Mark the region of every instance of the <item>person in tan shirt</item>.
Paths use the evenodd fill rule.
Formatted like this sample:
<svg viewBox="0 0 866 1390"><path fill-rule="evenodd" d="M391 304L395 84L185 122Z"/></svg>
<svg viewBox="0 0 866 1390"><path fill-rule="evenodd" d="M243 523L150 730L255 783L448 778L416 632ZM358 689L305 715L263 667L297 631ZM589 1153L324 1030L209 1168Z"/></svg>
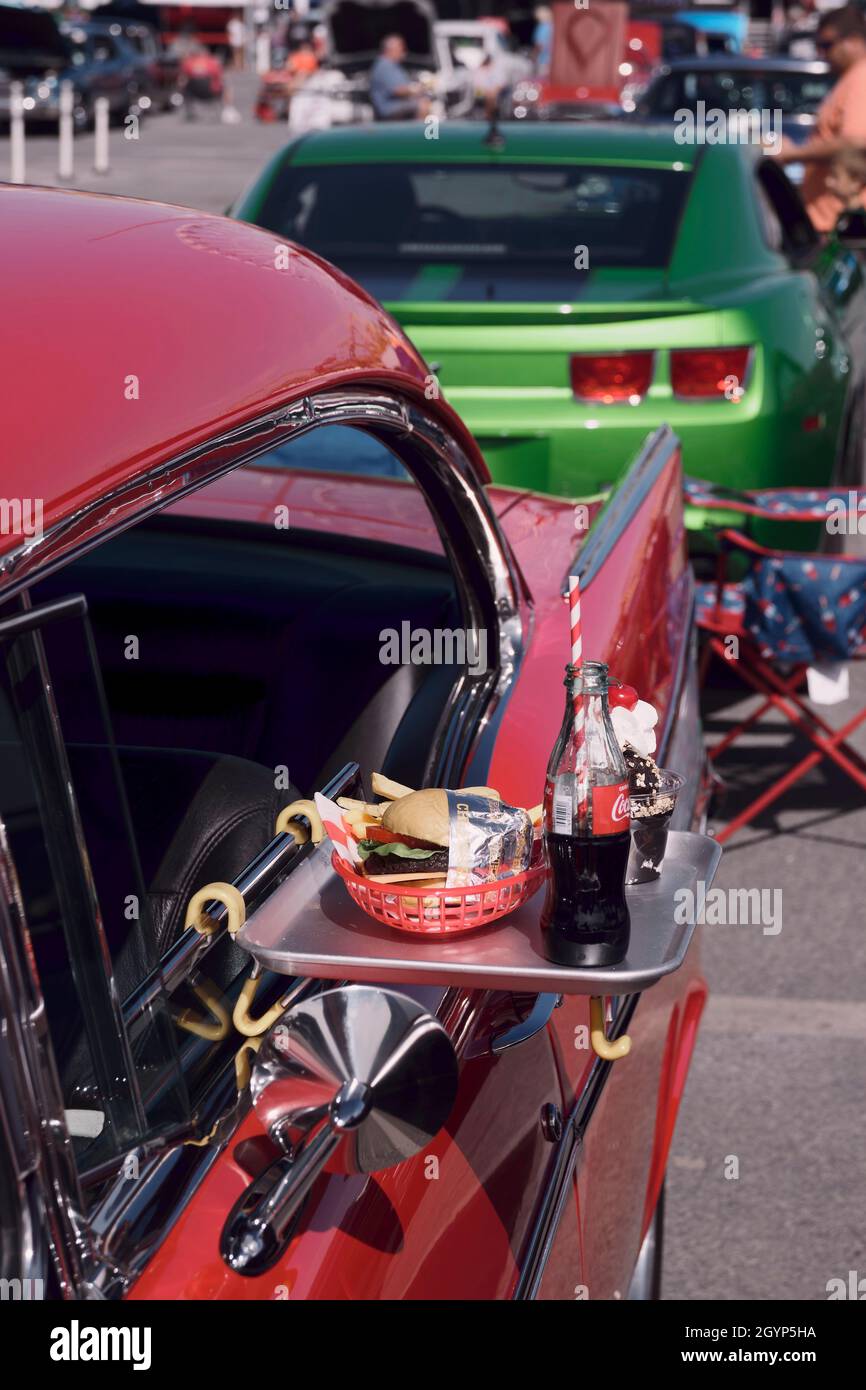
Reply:
<svg viewBox="0 0 866 1390"><path fill-rule="evenodd" d="M866 147L866 18L855 5L848 6L825 13L819 26L816 43L819 57L826 59L839 78L822 103L817 113L815 132L806 144L798 146L786 141L776 157L780 163L804 163L807 169L799 192L817 231L826 233L833 229L845 203L828 186L828 174L832 162L841 151L855 147ZM862 197L866 207L866 193Z"/></svg>

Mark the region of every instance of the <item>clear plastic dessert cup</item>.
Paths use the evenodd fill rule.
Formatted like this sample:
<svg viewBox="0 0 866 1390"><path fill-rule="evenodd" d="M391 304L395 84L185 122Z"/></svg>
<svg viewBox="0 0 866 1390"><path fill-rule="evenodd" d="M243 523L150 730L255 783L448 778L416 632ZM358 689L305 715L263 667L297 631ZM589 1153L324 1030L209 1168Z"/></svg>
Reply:
<svg viewBox="0 0 866 1390"><path fill-rule="evenodd" d="M626 873L626 885L632 885L650 882L659 878L666 848L668 828L676 805L676 799L684 783L680 775L659 768L660 780L659 788L651 792L630 796L630 816L631 844Z"/></svg>

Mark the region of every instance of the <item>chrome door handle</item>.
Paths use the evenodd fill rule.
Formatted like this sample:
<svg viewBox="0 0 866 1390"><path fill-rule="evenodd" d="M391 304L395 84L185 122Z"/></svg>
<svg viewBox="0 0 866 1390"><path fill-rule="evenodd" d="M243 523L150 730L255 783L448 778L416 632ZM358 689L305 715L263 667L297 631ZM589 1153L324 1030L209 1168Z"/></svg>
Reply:
<svg viewBox="0 0 866 1390"><path fill-rule="evenodd" d="M328 1158L339 1143L340 1135L325 1125L314 1139L301 1150L297 1157L285 1154L263 1172L245 1191L230 1214L221 1237L221 1253L226 1263L237 1272L254 1277L266 1271L278 1260L291 1238L293 1220Z"/></svg>

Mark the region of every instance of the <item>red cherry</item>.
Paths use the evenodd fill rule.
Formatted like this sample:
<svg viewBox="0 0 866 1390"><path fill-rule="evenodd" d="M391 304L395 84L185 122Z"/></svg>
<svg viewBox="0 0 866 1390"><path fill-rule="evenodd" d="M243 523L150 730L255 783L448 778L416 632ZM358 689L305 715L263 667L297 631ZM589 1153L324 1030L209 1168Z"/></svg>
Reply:
<svg viewBox="0 0 866 1390"><path fill-rule="evenodd" d="M638 694L634 688L626 685L616 686L610 685L609 690L609 707L622 706L630 710L634 709L639 699Z"/></svg>

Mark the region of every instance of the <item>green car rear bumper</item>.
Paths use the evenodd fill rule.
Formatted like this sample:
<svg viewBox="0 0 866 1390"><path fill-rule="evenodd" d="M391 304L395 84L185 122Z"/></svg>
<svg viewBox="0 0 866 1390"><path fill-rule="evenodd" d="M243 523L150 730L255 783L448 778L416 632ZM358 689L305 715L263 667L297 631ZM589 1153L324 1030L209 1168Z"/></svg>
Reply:
<svg viewBox="0 0 866 1390"><path fill-rule="evenodd" d="M567 392L552 390L533 393L454 388L446 396L476 436L496 482L572 497L581 497L604 489L619 478L649 433L666 422L682 441L683 472L736 490L829 483L834 470L841 422L841 408L817 410L804 397L780 413L753 381L743 401L685 401L668 394L648 397L636 405L620 404L602 405L577 401ZM697 511L690 518L691 525L702 525Z"/></svg>

